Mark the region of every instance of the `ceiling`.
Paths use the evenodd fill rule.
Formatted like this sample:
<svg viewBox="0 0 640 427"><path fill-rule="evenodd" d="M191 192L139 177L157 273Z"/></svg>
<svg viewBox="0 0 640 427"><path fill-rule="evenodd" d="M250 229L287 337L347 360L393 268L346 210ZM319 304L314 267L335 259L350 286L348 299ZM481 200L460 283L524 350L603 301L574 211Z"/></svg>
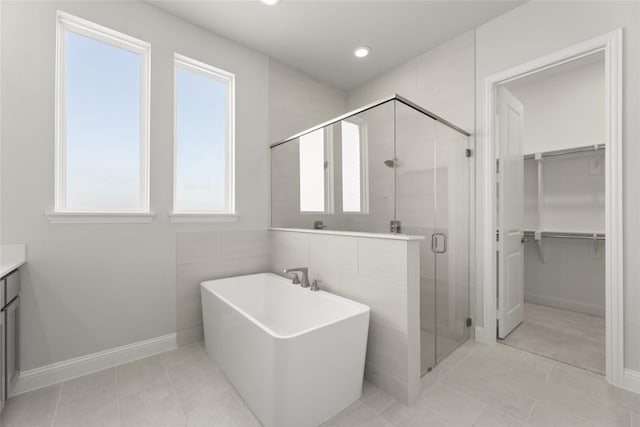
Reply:
<svg viewBox="0 0 640 427"><path fill-rule="evenodd" d="M283 63L338 88L347 90L357 86L419 55L452 38L484 23L520 5L524 1L485 1L481 0L467 1L396 0L392 1L376 0L363 1L345 0L341 1L319 0L281 0L276 6L267 6L258 0L196 1L186 0L148 1L155 6L225 37L262 52ZM371 55L360 60L352 55L353 48L362 45L371 47Z"/></svg>

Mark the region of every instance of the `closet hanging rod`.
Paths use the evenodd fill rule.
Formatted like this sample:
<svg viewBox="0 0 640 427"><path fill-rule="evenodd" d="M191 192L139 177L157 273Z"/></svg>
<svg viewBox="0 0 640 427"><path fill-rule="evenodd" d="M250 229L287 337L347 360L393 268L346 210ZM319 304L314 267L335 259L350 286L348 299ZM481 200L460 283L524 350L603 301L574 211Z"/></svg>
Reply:
<svg viewBox="0 0 640 427"><path fill-rule="evenodd" d="M594 151L607 148L605 144L596 144L598 145L585 146L573 148L558 150L542 152L540 153L542 158L547 157L557 156L576 153ZM527 154L523 156L525 160L530 159L535 159L535 154Z"/></svg>
<svg viewBox="0 0 640 427"><path fill-rule="evenodd" d="M595 233L573 232L546 232L544 231L540 233L542 238L567 238L571 239L598 240L605 240L605 233ZM535 237L535 232L527 230L528 231L524 231L524 237Z"/></svg>

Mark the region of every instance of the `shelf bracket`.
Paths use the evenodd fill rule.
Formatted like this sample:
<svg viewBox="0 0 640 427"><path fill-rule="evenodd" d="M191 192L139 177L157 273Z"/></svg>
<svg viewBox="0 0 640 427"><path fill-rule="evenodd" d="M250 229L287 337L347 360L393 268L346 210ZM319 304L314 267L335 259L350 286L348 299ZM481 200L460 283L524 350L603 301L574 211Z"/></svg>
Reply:
<svg viewBox="0 0 640 427"><path fill-rule="evenodd" d="M546 262L546 255L544 243L542 237L542 232L540 231L535 231L534 234L534 238L536 242L536 246L538 250L539 255L542 262L544 265Z"/></svg>
<svg viewBox="0 0 640 427"><path fill-rule="evenodd" d="M596 144L593 149L593 153L590 157L589 164L589 175L594 176L598 176L602 174L602 162L598 151L600 146Z"/></svg>
<svg viewBox="0 0 640 427"><path fill-rule="evenodd" d="M591 258L596 259L602 258L601 257L601 250L600 252L601 247L598 239L598 235L597 233L593 233L592 240L592 246L593 244L591 251Z"/></svg>
<svg viewBox="0 0 640 427"><path fill-rule="evenodd" d="M537 197L538 219L538 229L540 230L544 229L544 173L542 157L542 153L538 152L534 154L534 158L537 164L537 188L538 192Z"/></svg>

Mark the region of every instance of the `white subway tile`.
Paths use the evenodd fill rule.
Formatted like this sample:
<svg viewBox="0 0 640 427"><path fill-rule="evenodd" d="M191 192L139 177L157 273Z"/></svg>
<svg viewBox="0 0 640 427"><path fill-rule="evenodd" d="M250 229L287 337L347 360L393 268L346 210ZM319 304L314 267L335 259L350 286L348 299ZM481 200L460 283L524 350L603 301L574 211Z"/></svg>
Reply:
<svg viewBox="0 0 640 427"><path fill-rule="evenodd" d="M197 325L195 326L189 327L182 329L177 329L177 335L176 340L178 346L183 346L194 343L198 342L203 341L204 338L203 325Z"/></svg>
<svg viewBox="0 0 640 427"><path fill-rule="evenodd" d="M271 266L272 270L280 274L284 268L301 267L306 267L309 263L309 242L308 238L309 234L292 232L270 231L270 237L272 260Z"/></svg>
<svg viewBox="0 0 640 427"><path fill-rule="evenodd" d="M221 233L222 241L222 255L224 259L237 258L243 258L267 255L270 249L269 244L269 232L266 230L249 230L247 231L237 231Z"/></svg>
<svg viewBox="0 0 640 427"><path fill-rule="evenodd" d="M356 274L358 267L358 249L357 240L352 237L327 235L309 235L309 270L311 278L324 281L325 288L331 292L339 293L340 281L340 273L349 273Z"/></svg>
<svg viewBox="0 0 640 427"><path fill-rule="evenodd" d="M176 235L176 262L179 264L209 260L220 259L222 256L222 240L219 232L178 232Z"/></svg>
<svg viewBox="0 0 640 427"><path fill-rule="evenodd" d="M241 269L241 264L247 260L213 260L176 265L176 289L178 295L189 294L200 294L200 283L204 281L235 276Z"/></svg>
<svg viewBox="0 0 640 427"><path fill-rule="evenodd" d="M350 274L344 273L340 275L340 284L339 286L341 295L367 305L371 308L371 320L377 322L384 324L388 327L404 333L407 331L407 295L406 288L385 282L378 281Z"/></svg>
<svg viewBox="0 0 640 427"><path fill-rule="evenodd" d="M359 276L376 280L383 282L387 282L402 286L405 286L407 281L407 249L406 242L402 241L362 238L358 238L358 243L359 257L358 261L359 267L358 272Z"/></svg>
<svg viewBox="0 0 640 427"><path fill-rule="evenodd" d="M197 294L190 294L178 295L176 301L177 306L176 315L176 325L177 329L182 329L194 326L200 325L203 323L202 318L202 309L201 296L198 292Z"/></svg>

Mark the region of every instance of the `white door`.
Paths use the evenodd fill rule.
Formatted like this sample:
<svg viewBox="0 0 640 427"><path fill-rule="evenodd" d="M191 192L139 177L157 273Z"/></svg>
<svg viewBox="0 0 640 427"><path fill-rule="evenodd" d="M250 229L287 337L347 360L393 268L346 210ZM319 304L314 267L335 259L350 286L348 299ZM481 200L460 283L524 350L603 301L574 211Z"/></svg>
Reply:
<svg viewBox="0 0 640 427"><path fill-rule="evenodd" d="M523 144L523 128L524 110L522 105L506 88L499 88L498 95L498 184L498 300L498 337L503 339L523 321L524 298L523 285L523 211L524 207Z"/></svg>

